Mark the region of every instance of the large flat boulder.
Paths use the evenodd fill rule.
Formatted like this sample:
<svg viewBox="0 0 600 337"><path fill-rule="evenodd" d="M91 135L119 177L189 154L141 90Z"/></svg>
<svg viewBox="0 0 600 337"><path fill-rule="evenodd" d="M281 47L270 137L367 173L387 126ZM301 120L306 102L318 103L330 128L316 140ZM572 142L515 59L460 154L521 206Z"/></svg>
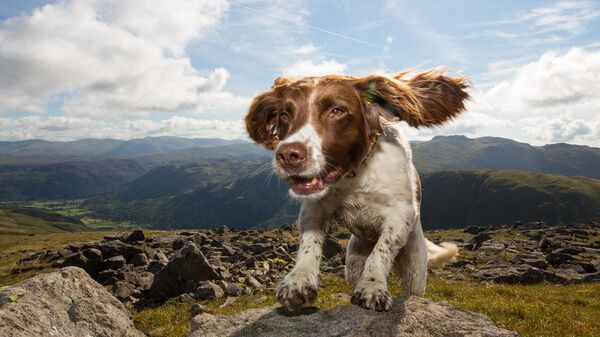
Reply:
<svg viewBox="0 0 600 337"><path fill-rule="evenodd" d="M92 279L84 270L76 267L67 267L55 272L39 275L12 286L0 288L0 336L23 337L35 337L39 336L66 337L84 336L89 337L144 337L145 335L134 327L130 315L124 306L103 287Z"/></svg>
<svg viewBox="0 0 600 337"><path fill-rule="evenodd" d="M369 311L356 306L344 306L321 312L315 308L305 308L293 315L276 307L253 309L231 316L201 314L193 318L191 331L188 337L223 337L227 336L246 337L305 337L314 336L327 337L340 336L361 337L365 336L378 337L448 336L459 337L465 336L498 337L518 336L517 333L498 328L490 319L482 315L465 311L444 303L439 303L416 297L394 299L392 310L388 312Z"/></svg>

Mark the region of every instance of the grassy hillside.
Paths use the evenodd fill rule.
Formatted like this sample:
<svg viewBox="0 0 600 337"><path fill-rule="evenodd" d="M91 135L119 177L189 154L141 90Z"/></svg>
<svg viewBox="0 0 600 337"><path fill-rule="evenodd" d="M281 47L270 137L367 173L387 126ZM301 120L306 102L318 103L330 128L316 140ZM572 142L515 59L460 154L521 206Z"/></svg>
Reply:
<svg viewBox="0 0 600 337"><path fill-rule="evenodd" d="M585 223L600 218L600 180L581 177L573 177L516 171L470 170L440 172L424 175L422 179L423 187L422 222L426 228L441 228L456 227L474 224L479 225L491 224L496 225L511 223L517 221L531 221L540 220L553 224L561 224L575 222Z"/></svg>
<svg viewBox="0 0 600 337"><path fill-rule="evenodd" d="M15 234L43 234L65 232L89 231L93 229L88 227L78 218L62 215L58 213L38 208L28 207L0 207L0 235Z"/></svg>
<svg viewBox="0 0 600 337"><path fill-rule="evenodd" d="M59 203L36 203L39 207L13 205L0 205L0 236L13 235L42 235L56 233L86 232L95 231L118 230L116 229L124 230L132 227L127 223L120 223L92 218L88 216L89 211L79 208L79 202L63 202Z"/></svg>
<svg viewBox="0 0 600 337"><path fill-rule="evenodd" d="M422 221L425 228L445 228L469 225L509 224L518 221L534 221L541 220L551 224L586 222L600 219L600 180L587 178L502 170L460 170L439 172L422 175L423 194ZM192 189L180 187L181 193L151 199L142 198L156 186L168 185L177 186L176 181L188 182L181 178L181 172L173 173L172 169L161 169L150 179L144 179L143 189L136 192L132 189L126 189L127 201L115 199L98 198L87 202L86 206L95 211L97 216L150 224L160 227L213 227L225 223L233 227L243 227L293 222L297 216L299 205L289 198L286 185L268 172L254 173L239 178L230 183L209 184ZM177 193L177 189L163 188L171 193Z"/></svg>
<svg viewBox="0 0 600 337"><path fill-rule="evenodd" d="M108 160L78 161L36 165L0 165L0 201L14 201L82 198L109 192L131 181L146 172L147 168L136 161L130 160L106 159Z"/></svg>

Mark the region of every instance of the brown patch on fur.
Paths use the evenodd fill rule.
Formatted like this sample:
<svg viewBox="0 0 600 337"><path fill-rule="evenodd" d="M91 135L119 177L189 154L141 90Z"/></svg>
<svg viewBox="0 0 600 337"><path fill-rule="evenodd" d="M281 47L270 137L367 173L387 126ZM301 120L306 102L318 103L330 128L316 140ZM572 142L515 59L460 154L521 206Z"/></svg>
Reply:
<svg viewBox="0 0 600 337"><path fill-rule="evenodd" d="M388 120L400 119L406 121L410 126L417 127L424 126L428 127L443 124L465 110L464 102L471 97L465 90L471 86L465 76L451 77L445 75L447 70L433 69L416 74L408 79L407 72L399 73L393 77L378 75L368 76L359 80L357 86L365 95L366 99L371 101L373 108Z"/></svg>

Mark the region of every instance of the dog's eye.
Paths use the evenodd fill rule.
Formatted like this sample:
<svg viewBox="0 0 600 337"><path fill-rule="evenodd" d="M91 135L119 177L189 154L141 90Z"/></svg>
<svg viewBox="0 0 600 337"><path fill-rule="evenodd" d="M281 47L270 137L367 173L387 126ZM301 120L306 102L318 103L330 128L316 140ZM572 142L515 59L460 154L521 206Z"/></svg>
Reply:
<svg viewBox="0 0 600 337"><path fill-rule="evenodd" d="M288 113L286 112L281 112L279 115L280 121L285 122L289 122L290 118Z"/></svg>
<svg viewBox="0 0 600 337"><path fill-rule="evenodd" d="M346 111L344 109L338 108L334 108L328 113L327 117L330 119L336 119L341 117L346 114Z"/></svg>

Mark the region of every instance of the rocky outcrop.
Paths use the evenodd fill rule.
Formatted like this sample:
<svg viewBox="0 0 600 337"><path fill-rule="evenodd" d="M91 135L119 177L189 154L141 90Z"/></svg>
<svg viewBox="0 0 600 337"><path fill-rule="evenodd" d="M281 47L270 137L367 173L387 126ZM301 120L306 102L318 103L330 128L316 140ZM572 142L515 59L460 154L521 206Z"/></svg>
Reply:
<svg viewBox="0 0 600 337"><path fill-rule="evenodd" d="M12 286L0 288L0 336L23 337L49 336L58 337L88 336L117 337L141 337L145 335L134 328L130 315L123 305L99 284L92 280L84 270L74 267L67 267L55 272L39 275Z"/></svg>
<svg viewBox="0 0 600 337"><path fill-rule="evenodd" d="M520 223L496 228L470 227L464 229L466 237L449 238L460 247L464 248L457 261L446 265L444 270L436 270L432 272L451 278L461 279L466 277L477 281L516 284L531 284L544 283L561 284L587 282L594 282L600 279L600 240L596 239L600 236L600 226L596 223L550 227L542 222Z"/></svg>
<svg viewBox="0 0 600 337"><path fill-rule="evenodd" d="M193 242L188 242L185 246L180 249L170 261L154 278L150 291L150 297L166 299L176 296L180 294L194 292L201 281L219 279L220 276L199 249Z"/></svg>
<svg viewBox="0 0 600 337"><path fill-rule="evenodd" d="M191 331L188 337L223 337L227 336L246 337L282 337L286 336L303 337L315 336L326 337L340 336L359 337L365 336L378 337L440 336L475 336L488 337L517 336L519 334L498 328L488 317L464 311L447 304L433 302L419 297L411 297L407 299L399 298L394 300L392 310L388 312L377 312L365 310L357 306L338 307L327 311L320 311L315 308L305 308L294 314L290 314L279 308L273 307L261 309L253 309L231 316L221 316L206 314L201 314L193 318Z"/></svg>
<svg viewBox="0 0 600 337"><path fill-rule="evenodd" d="M214 230L183 231L162 236L148 236L141 230L105 237L104 241L74 244L58 249L32 253L18 262L23 267L35 262L52 263L57 267L74 266L83 268L102 285L112 285L114 295L125 303L141 307L180 296L202 301L209 298L234 297L258 291L271 291L295 263L295 252L298 248L296 228L289 226L274 229L232 230L224 227ZM444 241L454 241L462 249L457 261L431 271L445 278L461 280L467 278L475 281L520 284L597 282L600 278L600 225L594 224L547 227L542 221L499 227L469 227L455 237L443 237ZM333 231L325 242L321 267L322 272L344 276L344 249L341 242L350 238L349 232Z"/></svg>

